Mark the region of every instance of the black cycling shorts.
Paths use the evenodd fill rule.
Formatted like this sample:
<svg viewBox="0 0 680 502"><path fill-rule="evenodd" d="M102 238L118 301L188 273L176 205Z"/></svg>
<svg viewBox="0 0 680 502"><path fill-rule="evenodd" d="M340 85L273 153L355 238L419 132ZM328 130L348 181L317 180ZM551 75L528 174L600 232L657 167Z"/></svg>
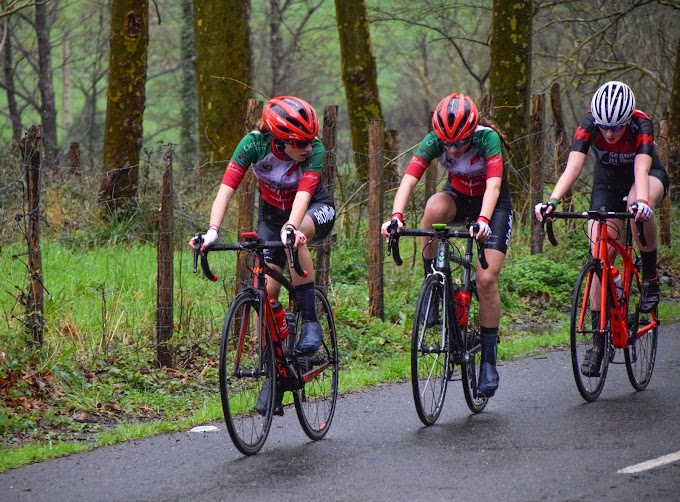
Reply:
<svg viewBox="0 0 680 502"><path fill-rule="evenodd" d="M495 249L506 255L512 231L513 212L508 204L502 204L500 198L491 217L489 225L492 232L491 236L484 242L484 249ZM456 217L450 223L466 223L469 221L476 221L481 209L483 196L472 196L464 195L447 184L442 192L448 195L453 199L456 205Z"/></svg>
<svg viewBox="0 0 680 502"><path fill-rule="evenodd" d="M620 212L625 212L627 209L627 201L623 199L627 197L634 182L626 178L624 183L619 182L615 176L611 182L604 182L601 178L596 180L593 185L591 195L590 210L599 210L603 208L605 211ZM669 187L669 178L666 171L663 167L659 168L653 165L649 172L649 176L659 179L663 183L665 195Z"/></svg>
<svg viewBox="0 0 680 502"><path fill-rule="evenodd" d="M306 214L313 220L315 227L315 234L310 242L318 241L330 234L334 225L336 216L334 202L332 197L323 184L319 183L308 207ZM267 203L260 197L259 202L257 236L266 241L280 241L280 233L283 226L288 220L291 210L281 210ZM267 262L277 265L282 268L286 266L287 256L283 248L265 250L264 255Z"/></svg>

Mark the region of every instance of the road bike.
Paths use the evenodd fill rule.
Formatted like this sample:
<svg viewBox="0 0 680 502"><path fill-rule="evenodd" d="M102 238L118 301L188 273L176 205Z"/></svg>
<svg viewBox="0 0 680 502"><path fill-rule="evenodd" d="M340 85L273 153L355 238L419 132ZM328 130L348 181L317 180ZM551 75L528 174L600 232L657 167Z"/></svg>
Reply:
<svg viewBox="0 0 680 502"><path fill-rule="evenodd" d="M255 454L263 447L271 427L273 416L283 414L282 399L286 391L292 392L296 413L303 430L311 440L320 440L325 436L332 422L337 401L339 363L336 331L331 306L325 294L319 287L315 287L317 314L324 335L321 347L313 354L298 352L295 347L303 323L295 300L294 287L288 278L270 266L264 259L264 250L286 247L294 268L300 277L306 276L293 249L294 235L289 234L287 246L280 241L262 241L254 231L241 234L242 242L213 244L200 253L202 238L200 234L195 237L194 272L196 272L199 255L204 275L213 282L217 280L208 263L208 254L217 251L235 251L249 253L249 271L252 276L252 283L243 282L239 291L231 302L225 317L221 337L219 364L220 393L225 422L232 441L239 451L246 455ZM266 287L267 276L274 278L288 293L288 304L285 311L279 302L269 297Z"/></svg>
<svg viewBox="0 0 680 502"><path fill-rule="evenodd" d="M478 318L479 303L474 272L473 255L473 243L477 242L477 255L483 269L488 267L482 245L470 236L470 227L475 235L478 230L477 224L470 224L466 230L447 229L446 224L434 224L432 229L398 229L394 224L389 227L388 252L399 267L402 263L398 245L400 237L429 237L428 246L437 245L437 251L432 270L425 279L418 296L413 321L411 355L411 377L414 402L418 416L425 425L433 425L441 413L449 381L461 379L466 402L471 411L478 413L485 408L488 398L477 390L478 377L481 367L481 342ZM462 269L460 285L454 282L452 272L458 268ZM453 243L452 239L465 239L464 253ZM461 373L454 372L457 365Z"/></svg>
<svg viewBox="0 0 680 502"><path fill-rule="evenodd" d="M632 212L607 212L602 209L583 212L552 212L544 217L550 242L557 245L552 225L552 219L581 219L586 220L583 226L587 236L593 235L594 243L589 236L589 245L594 244L591 256L581 267L573 292L571 309L570 340L572 369L579 393L588 402L596 401L602 391L610 364L625 364L630 383L638 391L644 390L650 382L655 363L659 325L658 308L654 308L651 312L641 312L640 305L642 288L640 274L641 262L633 247L631 220L635 217L635 205ZM641 222L637 222L636 229L642 244L646 246ZM621 285L617 286L615 279L617 261L621 262L620 269ZM612 224L613 219L623 220L623 227ZM615 360L615 356L623 351L624 361ZM589 225L594 225L593 232L589 234ZM619 238L623 231L623 241Z"/></svg>

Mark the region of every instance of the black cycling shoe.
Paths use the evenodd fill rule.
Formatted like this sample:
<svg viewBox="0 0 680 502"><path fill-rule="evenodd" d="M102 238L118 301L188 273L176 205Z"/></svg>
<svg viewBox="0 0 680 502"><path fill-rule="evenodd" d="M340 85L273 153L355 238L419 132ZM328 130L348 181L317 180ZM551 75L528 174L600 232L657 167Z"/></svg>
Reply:
<svg viewBox="0 0 680 502"><path fill-rule="evenodd" d="M270 378L266 378L258 397L256 405L256 410L259 415L265 416L267 409L267 401L270 390L271 381ZM283 392L280 392L277 388L274 407L273 414L279 416L283 416L284 414L282 402L283 396Z"/></svg>
<svg viewBox="0 0 680 502"><path fill-rule="evenodd" d="M497 334L494 333L490 334L482 334L480 338L481 342L481 364L477 390L480 394L486 397L493 397L499 386L499 375L496 367L497 357L497 347L499 339Z"/></svg>
<svg viewBox="0 0 680 502"><path fill-rule="evenodd" d="M486 362L482 362L480 371L478 387L477 388L478 392L486 397L493 397L499 386L499 376L496 365Z"/></svg>
<svg viewBox="0 0 680 502"><path fill-rule="evenodd" d="M660 282L658 276L655 279L643 281L641 298L639 310L643 313L648 313L653 311L658 305L660 298Z"/></svg>
<svg viewBox="0 0 680 502"><path fill-rule="evenodd" d="M296 350L302 353L307 353L314 352L321 346L323 335L319 321L303 321L300 340L296 346Z"/></svg>
<svg viewBox="0 0 680 502"><path fill-rule="evenodd" d="M587 377L600 377L600 366L603 358L602 337L598 332L593 337L593 346L587 349L581 367L581 373Z"/></svg>

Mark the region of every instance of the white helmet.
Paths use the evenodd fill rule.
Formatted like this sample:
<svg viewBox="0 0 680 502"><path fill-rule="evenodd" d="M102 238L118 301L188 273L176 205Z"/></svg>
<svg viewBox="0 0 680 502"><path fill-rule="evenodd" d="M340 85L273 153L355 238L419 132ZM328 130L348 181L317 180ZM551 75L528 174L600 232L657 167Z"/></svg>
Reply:
<svg viewBox="0 0 680 502"><path fill-rule="evenodd" d="M629 86L619 81L610 81L599 88L592 97L591 104L591 111L594 118L598 124L612 126L625 124L629 121L635 109L635 98L633 93Z"/></svg>

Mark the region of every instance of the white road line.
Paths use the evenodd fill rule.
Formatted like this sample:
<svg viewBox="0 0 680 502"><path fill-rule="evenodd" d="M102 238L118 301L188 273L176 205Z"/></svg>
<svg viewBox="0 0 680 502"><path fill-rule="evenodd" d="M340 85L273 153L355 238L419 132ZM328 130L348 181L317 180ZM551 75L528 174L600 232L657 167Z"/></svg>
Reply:
<svg viewBox="0 0 680 502"><path fill-rule="evenodd" d="M632 474L655 468L665 464L671 463L680 460L680 451L650 460L621 469L617 471L617 474Z"/></svg>

